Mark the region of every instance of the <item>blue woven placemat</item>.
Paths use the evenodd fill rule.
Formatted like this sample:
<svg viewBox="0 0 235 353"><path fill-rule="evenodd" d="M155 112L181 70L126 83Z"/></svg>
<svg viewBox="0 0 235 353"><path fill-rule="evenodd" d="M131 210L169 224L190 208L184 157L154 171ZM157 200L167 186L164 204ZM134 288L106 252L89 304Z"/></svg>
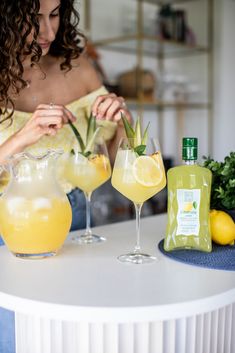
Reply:
<svg viewBox="0 0 235 353"><path fill-rule="evenodd" d="M192 265L214 269L217 269L231 271L235 271L235 246L222 246L214 244L212 246L212 253L207 253L195 250L175 250L168 252L166 252L163 247L164 241L165 240L161 240L158 245L159 249L162 253L168 257L177 261Z"/></svg>

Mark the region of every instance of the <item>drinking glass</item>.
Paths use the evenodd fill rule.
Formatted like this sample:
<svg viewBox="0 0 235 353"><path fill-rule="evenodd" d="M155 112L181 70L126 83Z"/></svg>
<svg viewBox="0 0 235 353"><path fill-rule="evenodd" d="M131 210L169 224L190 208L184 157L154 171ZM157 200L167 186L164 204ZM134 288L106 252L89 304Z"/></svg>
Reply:
<svg viewBox="0 0 235 353"><path fill-rule="evenodd" d="M150 139L147 144L145 150L139 151L139 154L131 147L136 145L133 139L122 138L116 157L111 181L114 188L134 203L136 214L136 243L133 251L119 256L118 259L122 262L130 262L136 264L148 263L157 259L153 256L142 252L140 245L140 221L141 209L144 202L156 194L164 188L166 184L166 180L164 167L160 150L158 139Z"/></svg>
<svg viewBox="0 0 235 353"><path fill-rule="evenodd" d="M65 178L76 187L80 188L84 193L86 201L86 229L83 235L74 235L72 238L73 241L77 243L84 244L101 242L107 239L101 236L93 234L91 228L91 200L92 192L104 183L110 178L111 174L111 168L107 150L106 145L103 139L99 138L99 140L95 142L92 148L92 152L85 156L81 153L77 151L72 150L67 161L65 170L64 175Z"/></svg>

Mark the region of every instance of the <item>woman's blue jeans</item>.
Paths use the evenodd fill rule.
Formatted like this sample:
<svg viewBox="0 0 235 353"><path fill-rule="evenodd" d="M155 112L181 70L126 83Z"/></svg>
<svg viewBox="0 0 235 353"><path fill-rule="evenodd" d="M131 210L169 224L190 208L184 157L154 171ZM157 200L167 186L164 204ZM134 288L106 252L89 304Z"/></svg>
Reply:
<svg viewBox="0 0 235 353"><path fill-rule="evenodd" d="M15 353L15 319L14 312L1 308L0 309L0 353ZM82 191L78 189L74 189L73 191L68 194L68 196L72 209L72 215L73 213L72 221L71 230L73 230L85 228L86 224L86 210L85 199L84 195ZM4 244L0 236L0 246Z"/></svg>

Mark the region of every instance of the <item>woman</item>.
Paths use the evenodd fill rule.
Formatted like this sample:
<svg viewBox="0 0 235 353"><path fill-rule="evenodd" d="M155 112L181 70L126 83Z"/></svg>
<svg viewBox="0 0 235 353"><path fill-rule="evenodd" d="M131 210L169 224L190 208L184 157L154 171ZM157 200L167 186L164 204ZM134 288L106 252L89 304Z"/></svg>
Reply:
<svg viewBox="0 0 235 353"><path fill-rule="evenodd" d="M0 41L0 49L3 54L0 59L0 104L2 108L0 131L0 164L4 162L7 156L24 150L36 151L45 148L52 148L62 147L66 150L71 146L72 132L66 122L73 121L82 135L86 126L86 117L92 112L97 118L98 123L103 125L111 159L113 159L119 139L123 132L123 127L120 121L122 111L130 117L129 113L125 108L123 98L107 92L103 86L96 72L83 53L84 37L76 28L79 21L79 17L73 6L73 0L66 1L54 0L49 1L43 0L23 0L16 2L10 2L3 0L0 5L0 16L2 25ZM74 219L82 219L82 217L74 217ZM79 225L73 224L73 229ZM71 24L71 15L74 19Z"/></svg>
<svg viewBox="0 0 235 353"><path fill-rule="evenodd" d="M122 111L130 118L130 113L126 110L123 98L107 92L103 86L97 74L83 52L85 44L85 38L78 30L79 16L74 7L74 0L24 0L16 1L0 0L0 7L0 106L0 164L5 163L7 156L26 150L36 152L46 148L59 148L70 149L73 133L67 122L72 121L83 136L86 126L86 118L91 112L96 116L98 124L102 125L104 135L107 141L110 155L112 160L115 153L118 142L123 133L123 127L120 120ZM77 190L70 192L69 197L74 210L82 195ZM76 222L76 219L85 219L85 217L74 216L72 225L73 229L85 226ZM0 347L0 352L12 352L8 341L5 346ZM1 330L0 339L6 341L5 337L1 337Z"/></svg>

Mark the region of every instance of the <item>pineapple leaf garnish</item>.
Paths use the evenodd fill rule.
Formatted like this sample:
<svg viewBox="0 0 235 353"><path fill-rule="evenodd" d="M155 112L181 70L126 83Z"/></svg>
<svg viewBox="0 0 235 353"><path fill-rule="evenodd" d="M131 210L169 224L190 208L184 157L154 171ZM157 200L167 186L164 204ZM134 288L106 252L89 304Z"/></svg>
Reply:
<svg viewBox="0 0 235 353"><path fill-rule="evenodd" d="M141 142L142 145L146 145L147 144L148 134L148 130L150 123L148 123L147 127L146 127L144 132L143 135Z"/></svg>
<svg viewBox="0 0 235 353"><path fill-rule="evenodd" d="M86 141L83 140L80 134L77 129L73 124L72 122L69 122L69 124L72 129L74 133L80 148L80 153L87 157L90 155L95 141L100 130L100 129L101 128L96 126L96 118L91 114L88 120L86 135ZM74 150L71 150L71 153L75 154Z"/></svg>
<svg viewBox="0 0 235 353"><path fill-rule="evenodd" d="M127 138L132 139L136 138L135 137L135 132L134 130L127 119L126 118L122 112L121 115L122 120L125 130Z"/></svg>
<svg viewBox="0 0 235 353"><path fill-rule="evenodd" d="M129 141L131 148L140 156L145 154L147 141L148 137L148 133L149 123L148 124L144 131L143 136L141 129L140 118L137 119L134 130L133 128L127 119L124 114L121 113L121 116L122 120L125 130L126 135Z"/></svg>
<svg viewBox="0 0 235 353"><path fill-rule="evenodd" d="M135 134L136 144L137 146L141 145L142 141L140 140L142 140L141 135L141 128L139 119L136 120L135 129Z"/></svg>
<svg viewBox="0 0 235 353"><path fill-rule="evenodd" d="M91 114L89 119L88 120L87 130L86 137L86 142L89 142L94 134L94 133L96 129L96 118Z"/></svg>
<svg viewBox="0 0 235 353"><path fill-rule="evenodd" d="M76 128L70 120L69 123L69 124L75 135L80 147L82 153L84 151L85 147L84 143L80 134Z"/></svg>
<svg viewBox="0 0 235 353"><path fill-rule="evenodd" d="M94 143L96 140L98 134L101 128L99 127L93 132L94 133L89 135L89 140L88 138L86 142L86 146L84 152L85 153L87 153L91 151L94 145Z"/></svg>

